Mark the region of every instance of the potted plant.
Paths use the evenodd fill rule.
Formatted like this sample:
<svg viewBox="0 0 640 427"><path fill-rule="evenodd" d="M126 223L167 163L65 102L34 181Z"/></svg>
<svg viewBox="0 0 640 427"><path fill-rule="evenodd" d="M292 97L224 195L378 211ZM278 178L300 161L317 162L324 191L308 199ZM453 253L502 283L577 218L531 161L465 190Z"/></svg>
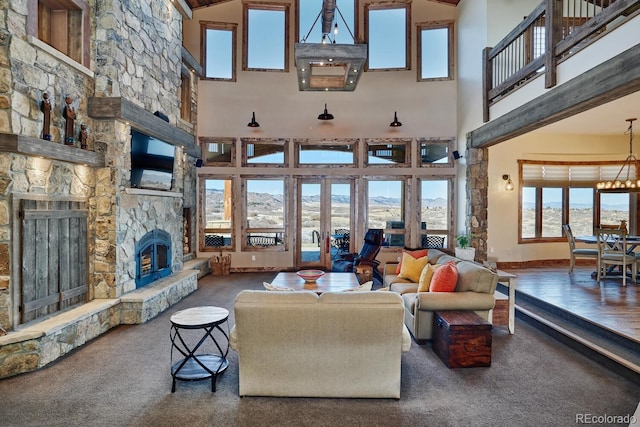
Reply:
<svg viewBox="0 0 640 427"><path fill-rule="evenodd" d="M455 247L455 256L461 259L472 261L474 261L475 255L475 247L470 246L472 238L474 237L473 233L464 233L456 236L457 247Z"/></svg>

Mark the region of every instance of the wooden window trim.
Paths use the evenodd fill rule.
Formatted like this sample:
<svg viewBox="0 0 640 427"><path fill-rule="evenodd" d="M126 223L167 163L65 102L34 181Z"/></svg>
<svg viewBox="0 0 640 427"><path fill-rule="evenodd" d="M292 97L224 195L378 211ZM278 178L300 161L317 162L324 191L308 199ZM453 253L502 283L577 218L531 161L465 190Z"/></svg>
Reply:
<svg viewBox="0 0 640 427"><path fill-rule="evenodd" d="M201 147L201 153L203 161L203 166L230 167L236 167L236 138L230 137L199 137L199 143ZM206 157L207 145L207 144L211 143L220 143L229 144L232 146L230 154L231 154L230 161L228 162L210 162L206 161L207 155Z"/></svg>
<svg viewBox="0 0 640 427"><path fill-rule="evenodd" d="M369 35L369 11L374 10L398 9L405 8L405 35L406 39L405 50L405 67L383 68L379 68L371 69L369 66L369 53L367 56L364 71L370 71L374 72L385 71L404 71L411 70L411 0L396 0L389 2L366 2L363 7L364 35L364 40L370 50Z"/></svg>
<svg viewBox="0 0 640 427"><path fill-rule="evenodd" d="M200 42L201 50L202 80L217 81L236 82L237 76L236 66L237 52L237 23L232 23L209 21L200 21ZM232 70L232 74L231 78L207 77L206 65L207 61L207 57L206 34L207 30L211 30L230 31L232 35L231 58Z"/></svg>
<svg viewBox="0 0 640 427"><path fill-rule="evenodd" d="M235 179L231 178L227 175L226 176L205 174L199 176L198 190L201 203L201 208L199 211L198 234L199 250L202 252L219 252L226 251L235 252L237 238L236 240L234 219L236 218L236 202L237 198L233 197L235 189ZM230 233L231 237L231 245L218 247L208 246L205 245L206 226L206 180L211 180L230 181L231 187L231 228L215 229L221 233Z"/></svg>
<svg viewBox="0 0 640 427"><path fill-rule="evenodd" d="M443 21L437 21L418 23L416 24L417 54L417 82L430 81L445 81L454 80L454 75L455 71L454 64L455 53L454 32L454 21L450 20ZM422 30L444 29L445 27L448 31L448 44L447 48L448 54L448 77L426 78L422 78Z"/></svg>
<svg viewBox="0 0 640 427"><path fill-rule="evenodd" d="M402 168L411 167L410 163L411 139L398 139L378 138L364 139L364 150L365 154L363 159L365 167L374 168ZM383 144L396 145L405 145L405 151L404 160L402 163L382 164L369 164L369 158L368 153L370 145L385 145Z"/></svg>
<svg viewBox="0 0 640 427"><path fill-rule="evenodd" d="M280 168L289 168L289 139L249 138L241 138L242 150L242 167L257 167ZM283 153L284 155L283 162L279 164L273 163L248 163L247 145L250 143L256 145L265 144L282 146Z"/></svg>
<svg viewBox="0 0 640 427"><path fill-rule="evenodd" d="M85 0L28 0L27 7L27 34L52 47L76 62L88 68L90 64L90 31L91 27L90 22L89 3ZM61 50L51 44L51 40L40 31L47 26L40 20L47 19L50 26L52 17L41 16L46 10L64 11L71 12L71 15L67 15L65 28L62 38L66 38L67 44L66 49ZM61 34L61 30L59 28L56 33Z"/></svg>
<svg viewBox="0 0 640 427"><path fill-rule="evenodd" d="M272 176L260 175L241 175L242 214L241 233L241 242L240 246L242 252L289 252L287 225L292 223L289 217L291 213L289 209L291 201L290 193L289 189L294 188L291 179L284 175L276 175ZM283 181L283 227L279 228L266 228L248 227L248 223L247 219L248 213L248 206L247 181L257 181L258 180L264 181L267 180ZM283 244L277 245L263 247L257 246L249 246L247 243L247 236L256 233L264 233L268 234L275 233L280 233L283 237Z"/></svg>
<svg viewBox="0 0 640 427"><path fill-rule="evenodd" d="M242 71L275 72L289 72L289 42L290 38L289 34L290 18L290 3L248 2L243 2L243 34L242 47L243 51L242 56ZM284 11L284 60L283 69L270 69L252 68L248 67L248 52L249 10L256 10L279 11Z"/></svg>
<svg viewBox="0 0 640 427"><path fill-rule="evenodd" d="M359 139L333 139L329 140L323 139L320 140L316 139L293 139L294 147L294 163L296 168L320 168L324 169L329 168L354 168L358 163L359 143ZM337 164L317 163L308 163L300 164L300 147L305 145L325 145L329 146L344 145L352 145L353 161L352 163Z"/></svg>
<svg viewBox="0 0 640 427"><path fill-rule="evenodd" d="M429 168L449 168L454 167L453 152L456 148L455 146L456 138L436 138L417 138L416 151L416 159L418 167ZM446 163L422 163L421 146L424 144L447 144L448 148L448 158Z"/></svg>

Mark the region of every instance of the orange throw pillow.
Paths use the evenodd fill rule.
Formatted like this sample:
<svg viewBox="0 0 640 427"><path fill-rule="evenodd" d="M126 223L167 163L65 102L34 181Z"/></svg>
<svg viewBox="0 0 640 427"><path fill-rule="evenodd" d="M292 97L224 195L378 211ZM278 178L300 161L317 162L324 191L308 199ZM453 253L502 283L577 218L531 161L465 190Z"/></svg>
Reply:
<svg viewBox="0 0 640 427"><path fill-rule="evenodd" d="M457 266L454 261L450 261L438 268L433 274L429 290L429 292L454 292L457 284L458 274Z"/></svg>
<svg viewBox="0 0 640 427"><path fill-rule="evenodd" d="M409 251L403 251L403 255L405 253L410 254L414 258L418 259L428 255L428 249L417 249L419 250ZM401 257L396 269L396 275L399 275L401 270L402 261L402 257Z"/></svg>

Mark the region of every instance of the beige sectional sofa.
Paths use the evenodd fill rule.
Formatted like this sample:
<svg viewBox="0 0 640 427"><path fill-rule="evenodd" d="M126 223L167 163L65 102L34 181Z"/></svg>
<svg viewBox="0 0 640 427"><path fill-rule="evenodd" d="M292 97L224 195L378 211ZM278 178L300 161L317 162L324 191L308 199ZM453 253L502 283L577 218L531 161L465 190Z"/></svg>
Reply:
<svg viewBox="0 0 640 427"><path fill-rule="evenodd" d="M495 301L494 294L498 280L497 274L479 264L470 261L462 260L436 249L429 249L428 254L429 264L444 264L451 260L456 262L458 273L458 279L455 292L417 292L419 283L413 283L408 280L399 278L395 273L397 264L393 263L385 265L384 276L384 283L392 291L401 294L405 310L405 323L413 337L420 344L432 338L432 328L434 312L440 310L470 310L475 312L486 320L490 320Z"/></svg>
<svg viewBox="0 0 640 427"><path fill-rule="evenodd" d="M244 290L239 293L235 302L235 324L230 334L230 346L239 354L239 396L345 397L362 398L400 398L401 353L410 349L411 338L404 324L402 299L398 294L389 292L328 292L319 296L312 291L278 292Z"/></svg>

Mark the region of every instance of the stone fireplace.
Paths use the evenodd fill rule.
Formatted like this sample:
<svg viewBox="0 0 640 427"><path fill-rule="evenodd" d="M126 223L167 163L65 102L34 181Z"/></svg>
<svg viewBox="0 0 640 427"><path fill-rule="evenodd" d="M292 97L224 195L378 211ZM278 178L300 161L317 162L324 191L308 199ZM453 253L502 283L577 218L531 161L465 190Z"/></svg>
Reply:
<svg viewBox="0 0 640 427"><path fill-rule="evenodd" d="M157 229L149 232L144 236L135 244L136 270L136 288L140 288L161 278L171 274L171 237L167 232Z"/></svg>

